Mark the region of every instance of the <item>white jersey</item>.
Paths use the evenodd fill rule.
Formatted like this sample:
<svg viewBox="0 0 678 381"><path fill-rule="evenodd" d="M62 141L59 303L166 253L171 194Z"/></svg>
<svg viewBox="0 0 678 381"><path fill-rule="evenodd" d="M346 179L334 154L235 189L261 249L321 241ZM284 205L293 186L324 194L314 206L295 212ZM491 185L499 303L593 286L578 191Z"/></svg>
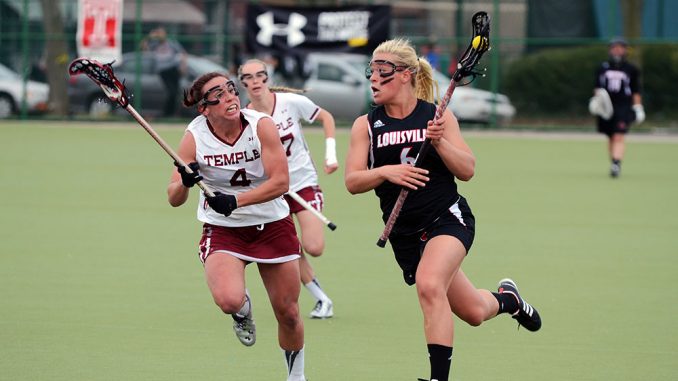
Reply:
<svg viewBox="0 0 678 381"><path fill-rule="evenodd" d="M292 93L274 93L275 99L272 117L278 130L281 141L287 154L290 177L290 190L295 192L306 187L318 184L318 176L302 131L300 122L302 118L310 123L314 121L320 111L320 107L304 96Z"/></svg>
<svg viewBox="0 0 678 381"><path fill-rule="evenodd" d="M196 147L196 160L200 166L199 170L204 179L204 183L211 189L222 193L235 195L256 188L269 178L265 175L261 155L261 143L257 135L257 126L260 119L268 117L267 115L253 110L242 109L241 114L243 128L241 134L235 142L226 142L217 137L205 117L201 115L197 117L188 125L187 130L194 136ZM267 202L236 208L231 215L227 217L212 210L206 202L204 193L200 191L200 201L198 205L197 217L200 221L218 226L237 227L258 225L279 220L289 215L289 206L282 196Z"/></svg>

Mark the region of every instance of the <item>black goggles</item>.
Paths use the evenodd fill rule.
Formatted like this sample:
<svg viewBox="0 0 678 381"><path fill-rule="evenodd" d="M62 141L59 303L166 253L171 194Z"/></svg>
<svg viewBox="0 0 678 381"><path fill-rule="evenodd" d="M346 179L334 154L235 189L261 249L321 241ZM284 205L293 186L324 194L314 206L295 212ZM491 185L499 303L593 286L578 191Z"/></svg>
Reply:
<svg viewBox="0 0 678 381"><path fill-rule="evenodd" d="M408 66L404 65L398 65L392 62L385 60L372 60L369 64L365 70L365 75L367 79L371 79L370 78L375 71L382 78L387 78L393 75L398 71L404 71L408 69Z"/></svg>
<svg viewBox="0 0 678 381"><path fill-rule="evenodd" d="M231 94L238 97L239 93L235 84L232 80L229 80L224 83L220 85L215 86L209 89L203 96L203 98L200 102L201 105L214 105L219 104L225 93Z"/></svg>

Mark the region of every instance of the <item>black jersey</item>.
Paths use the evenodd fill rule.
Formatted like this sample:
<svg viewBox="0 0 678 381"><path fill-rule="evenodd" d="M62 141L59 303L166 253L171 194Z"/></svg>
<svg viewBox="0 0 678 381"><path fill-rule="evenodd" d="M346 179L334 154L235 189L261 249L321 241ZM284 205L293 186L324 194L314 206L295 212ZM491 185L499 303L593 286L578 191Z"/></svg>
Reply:
<svg viewBox="0 0 678 381"><path fill-rule="evenodd" d="M368 161L369 168L406 163L414 163L415 158L425 138L425 133L428 121L434 119L436 105L419 99L413 113L402 119L396 119L388 116L383 106L379 106L368 113L368 127L371 143ZM392 231L401 234L413 233L423 229L435 220L459 198L454 177L435 150L431 148L422 162L421 167L429 170L427 185L416 190L410 190ZM379 199L384 222L386 222L402 188L386 180L374 190Z"/></svg>
<svg viewBox="0 0 678 381"><path fill-rule="evenodd" d="M609 61L605 61L597 69L595 75L595 88L602 88L608 91L614 110L614 114L610 121L614 123L621 121L629 123L635 120L635 114L632 110L632 95L641 91L640 86L640 77L638 69L627 61L623 61L619 63L613 63Z"/></svg>

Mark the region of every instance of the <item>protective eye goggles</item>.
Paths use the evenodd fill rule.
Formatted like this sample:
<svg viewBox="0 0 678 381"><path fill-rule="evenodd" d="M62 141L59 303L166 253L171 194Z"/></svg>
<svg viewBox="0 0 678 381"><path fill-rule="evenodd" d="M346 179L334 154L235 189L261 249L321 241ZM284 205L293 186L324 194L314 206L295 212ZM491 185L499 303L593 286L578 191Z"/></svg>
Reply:
<svg viewBox="0 0 678 381"><path fill-rule="evenodd" d="M227 93L237 97L239 93L235 84L232 80L229 80L222 84L223 85L218 85L211 88L203 95L203 99L198 103L204 106L209 105L214 105L219 104L225 93Z"/></svg>
<svg viewBox="0 0 678 381"><path fill-rule="evenodd" d="M392 62L385 60L372 60L369 64L365 70L365 75L367 79L371 79L370 78L375 71L382 78L386 78L390 77L396 73L394 72L401 72L407 70L409 66L403 65L398 65Z"/></svg>
<svg viewBox="0 0 678 381"><path fill-rule="evenodd" d="M267 81L268 77L268 73L264 70L251 74L242 74L239 78L241 82L250 82L255 78L265 83Z"/></svg>

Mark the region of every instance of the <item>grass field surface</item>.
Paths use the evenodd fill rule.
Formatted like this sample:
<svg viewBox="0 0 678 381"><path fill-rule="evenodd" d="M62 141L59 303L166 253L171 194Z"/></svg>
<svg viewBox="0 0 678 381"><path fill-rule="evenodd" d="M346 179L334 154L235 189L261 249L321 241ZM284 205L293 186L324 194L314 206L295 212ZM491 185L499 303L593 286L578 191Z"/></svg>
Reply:
<svg viewBox="0 0 678 381"><path fill-rule="evenodd" d="M230 318L221 314L211 300L196 253L201 226L195 218L195 189L190 203L175 209L167 205L165 189L172 167L170 159L139 125L131 124L110 126L43 122L2 122L0 132L0 380L284 380L284 361L276 339L276 324L256 268L247 268L247 284L252 293L258 340L254 347L244 348L233 335ZM678 301L674 289L678 274L678 169L678 140L629 136L621 178L609 179L605 140L602 136L469 133L465 136L477 157L476 176L460 186L478 219L476 241L462 268L477 287L494 289L499 279L512 276L528 301L540 310L544 325L536 334L520 328L505 314L475 329L457 320L452 376L453 380L678 380L678 326L673 321L678 314ZM310 381L377 380L412 380L428 376L429 369L420 312L414 288L405 286L390 250L375 245L383 226L374 193L352 196L344 189L342 169L334 175L319 174L326 201L325 214L339 226L335 232L326 231L327 248L323 257L311 260L319 279L335 303L335 317L322 322L307 318L314 301L304 288L300 298L306 333L306 374ZM324 154L320 130L308 129L307 137L317 164ZM158 126L158 132L175 148L183 129ZM348 142L347 130L338 132L338 153L342 166Z"/></svg>

